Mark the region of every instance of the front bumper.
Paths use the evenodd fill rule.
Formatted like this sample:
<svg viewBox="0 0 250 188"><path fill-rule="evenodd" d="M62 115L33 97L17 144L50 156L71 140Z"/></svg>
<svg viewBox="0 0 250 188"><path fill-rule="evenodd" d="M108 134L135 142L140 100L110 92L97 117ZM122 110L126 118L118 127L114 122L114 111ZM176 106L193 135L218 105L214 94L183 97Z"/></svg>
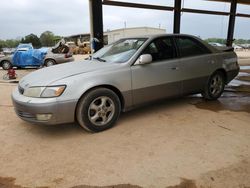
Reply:
<svg viewBox="0 0 250 188"><path fill-rule="evenodd" d="M12 100L15 110L16 114L22 119L29 122L39 124L49 124L47 125L57 124L70 123L75 121L75 109L77 104L77 100L63 101L58 101L57 98L33 98L24 96L20 94L17 88L16 88L12 94ZM45 121L38 120L37 118L37 114L50 114L52 115L50 119Z"/></svg>

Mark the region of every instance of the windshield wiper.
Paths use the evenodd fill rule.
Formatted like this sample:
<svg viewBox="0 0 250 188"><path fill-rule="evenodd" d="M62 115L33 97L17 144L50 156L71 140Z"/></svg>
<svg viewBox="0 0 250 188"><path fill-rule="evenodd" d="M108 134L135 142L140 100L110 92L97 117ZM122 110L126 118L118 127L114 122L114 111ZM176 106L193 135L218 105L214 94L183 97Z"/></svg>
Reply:
<svg viewBox="0 0 250 188"><path fill-rule="evenodd" d="M99 57L92 57L92 58L101 62L106 62L106 60Z"/></svg>

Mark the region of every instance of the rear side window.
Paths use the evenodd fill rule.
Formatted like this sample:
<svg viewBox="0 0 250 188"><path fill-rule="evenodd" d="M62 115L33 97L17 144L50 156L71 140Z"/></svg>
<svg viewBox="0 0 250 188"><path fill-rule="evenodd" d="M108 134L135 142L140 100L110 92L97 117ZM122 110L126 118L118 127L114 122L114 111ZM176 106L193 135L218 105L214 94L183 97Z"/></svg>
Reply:
<svg viewBox="0 0 250 188"><path fill-rule="evenodd" d="M178 47L179 52L179 56L182 57L196 56L201 55L212 53L201 43L200 42L188 37L179 37L175 39Z"/></svg>

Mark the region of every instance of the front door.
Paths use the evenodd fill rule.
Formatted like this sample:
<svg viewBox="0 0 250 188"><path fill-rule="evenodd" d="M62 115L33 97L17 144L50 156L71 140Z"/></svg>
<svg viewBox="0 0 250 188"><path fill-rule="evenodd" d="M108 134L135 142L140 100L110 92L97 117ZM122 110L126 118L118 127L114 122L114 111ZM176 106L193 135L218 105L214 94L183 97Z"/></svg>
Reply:
<svg viewBox="0 0 250 188"><path fill-rule="evenodd" d="M171 37L165 37L163 38L159 38L153 41L146 47L142 54L151 54L153 59L152 63L141 65L138 64L131 66L132 76L132 81L133 101L134 105L136 105L147 102L173 96L179 96L181 93L182 82L181 81L180 69L181 69L179 60L176 57L176 52L173 41Z"/></svg>

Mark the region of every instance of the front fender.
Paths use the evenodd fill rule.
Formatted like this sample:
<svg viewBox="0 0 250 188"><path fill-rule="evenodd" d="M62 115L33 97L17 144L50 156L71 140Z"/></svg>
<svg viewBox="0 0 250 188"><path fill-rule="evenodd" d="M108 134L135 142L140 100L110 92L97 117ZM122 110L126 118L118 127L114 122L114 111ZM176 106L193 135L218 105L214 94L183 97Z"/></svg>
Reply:
<svg viewBox="0 0 250 188"><path fill-rule="evenodd" d="M131 81L131 72L129 67L124 69L113 71L99 72L85 73L66 78L52 83L52 84L49 85L62 85L66 84L68 86L67 87L63 94L59 97L58 96L58 101L73 100L78 100L89 90L93 88L103 86L101 87L110 86L116 88L121 93L124 100L124 107L126 108L132 105L132 93L131 88L132 90Z"/></svg>

